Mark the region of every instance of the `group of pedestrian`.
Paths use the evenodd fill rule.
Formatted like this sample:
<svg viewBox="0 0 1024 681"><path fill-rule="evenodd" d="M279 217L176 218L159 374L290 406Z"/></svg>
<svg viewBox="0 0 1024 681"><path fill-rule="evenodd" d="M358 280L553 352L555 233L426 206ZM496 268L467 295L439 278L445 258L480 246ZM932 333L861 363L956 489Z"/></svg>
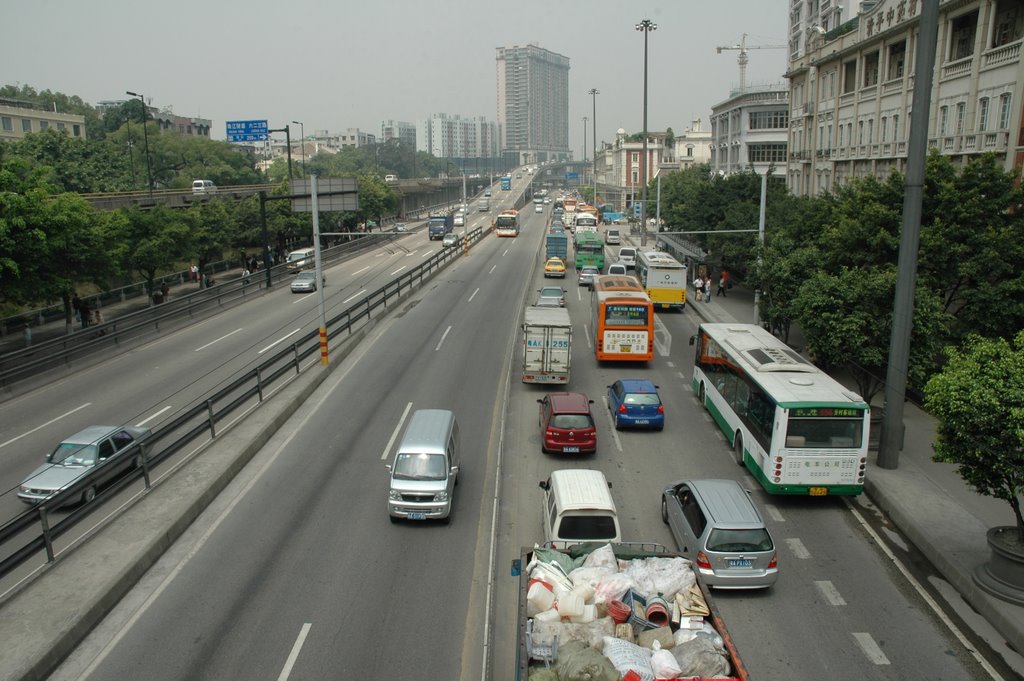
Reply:
<svg viewBox="0 0 1024 681"><path fill-rule="evenodd" d="M97 309L90 308L88 301L80 298L77 293L74 293L71 300L71 304L76 318L80 323L83 329L89 326L96 326L101 325L104 321L101 311Z"/></svg>
<svg viewBox="0 0 1024 681"><path fill-rule="evenodd" d="M710 270L703 273L699 273L694 281L695 297L698 302L702 301L706 303L710 302L713 278ZM719 276L716 296L727 297L727 290L731 288L729 271L723 269Z"/></svg>

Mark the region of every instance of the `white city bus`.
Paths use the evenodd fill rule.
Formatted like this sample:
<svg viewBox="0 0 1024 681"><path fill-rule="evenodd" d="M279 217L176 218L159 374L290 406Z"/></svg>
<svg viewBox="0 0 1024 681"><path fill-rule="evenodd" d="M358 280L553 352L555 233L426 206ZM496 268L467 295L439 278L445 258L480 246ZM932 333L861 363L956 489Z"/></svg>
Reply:
<svg viewBox="0 0 1024 681"><path fill-rule="evenodd" d="M757 324L702 324L690 342L697 345L692 387L732 445L735 461L750 470L768 492L777 494L826 495L857 495L863 490L867 456L870 417L868 404Z"/></svg>
<svg viewBox="0 0 1024 681"><path fill-rule="evenodd" d="M685 306L688 268L667 253L659 251L640 251L636 259L635 266L636 274L654 305L666 309L676 308L682 310Z"/></svg>

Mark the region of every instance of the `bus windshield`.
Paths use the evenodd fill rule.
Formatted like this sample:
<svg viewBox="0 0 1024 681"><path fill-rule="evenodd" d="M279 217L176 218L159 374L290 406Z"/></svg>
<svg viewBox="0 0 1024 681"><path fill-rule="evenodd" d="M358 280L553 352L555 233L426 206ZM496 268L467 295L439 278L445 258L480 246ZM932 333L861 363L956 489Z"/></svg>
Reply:
<svg viewBox="0 0 1024 681"><path fill-rule="evenodd" d="M848 418L799 418L791 417L788 421L785 444L787 448L858 448L862 445L863 429L863 418L852 419Z"/></svg>

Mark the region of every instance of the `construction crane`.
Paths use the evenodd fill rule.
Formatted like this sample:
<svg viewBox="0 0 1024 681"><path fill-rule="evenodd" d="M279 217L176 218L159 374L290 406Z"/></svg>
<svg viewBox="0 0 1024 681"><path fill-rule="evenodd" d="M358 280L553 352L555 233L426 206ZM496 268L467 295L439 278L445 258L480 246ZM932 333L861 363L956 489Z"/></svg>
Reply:
<svg viewBox="0 0 1024 681"><path fill-rule="evenodd" d="M788 45L754 45L748 46L746 43L747 34L743 33L740 44L729 46L720 46L716 48L716 52L720 54L725 50L739 50L738 60L739 70L739 93L742 94L745 90L745 75L746 67L749 61L747 50L754 49L788 49Z"/></svg>

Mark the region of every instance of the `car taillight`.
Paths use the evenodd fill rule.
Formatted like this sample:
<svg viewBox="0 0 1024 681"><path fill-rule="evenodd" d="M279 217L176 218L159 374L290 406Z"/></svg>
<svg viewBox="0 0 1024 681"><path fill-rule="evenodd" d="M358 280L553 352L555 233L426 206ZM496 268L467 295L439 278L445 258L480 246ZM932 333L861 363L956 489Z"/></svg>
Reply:
<svg viewBox="0 0 1024 681"><path fill-rule="evenodd" d="M619 408L618 410L620 414L626 414L627 410L625 404L620 404Z"/></svg>
<svg viewBox="0 0 1024 681"><path fill-rule="evenodd" d="M660 404L659 405L657 411L658 414L664 414L664 406Z"/></svg>
<svg viewBox="0 0 1024 681"><path fill-rule="evenodd" d="M777 568L778 563L777 558L777 554L773 552L773 554L769 564L769 569L776 568Z"/></svg>
<svg viewBox="0 0 1024 681"><path fill-rule="evenodd" d="M696 562L699 567L705 569L711 569L711 565L709 560L707 556L704 551L699 551L696 557Z"/></svg>

